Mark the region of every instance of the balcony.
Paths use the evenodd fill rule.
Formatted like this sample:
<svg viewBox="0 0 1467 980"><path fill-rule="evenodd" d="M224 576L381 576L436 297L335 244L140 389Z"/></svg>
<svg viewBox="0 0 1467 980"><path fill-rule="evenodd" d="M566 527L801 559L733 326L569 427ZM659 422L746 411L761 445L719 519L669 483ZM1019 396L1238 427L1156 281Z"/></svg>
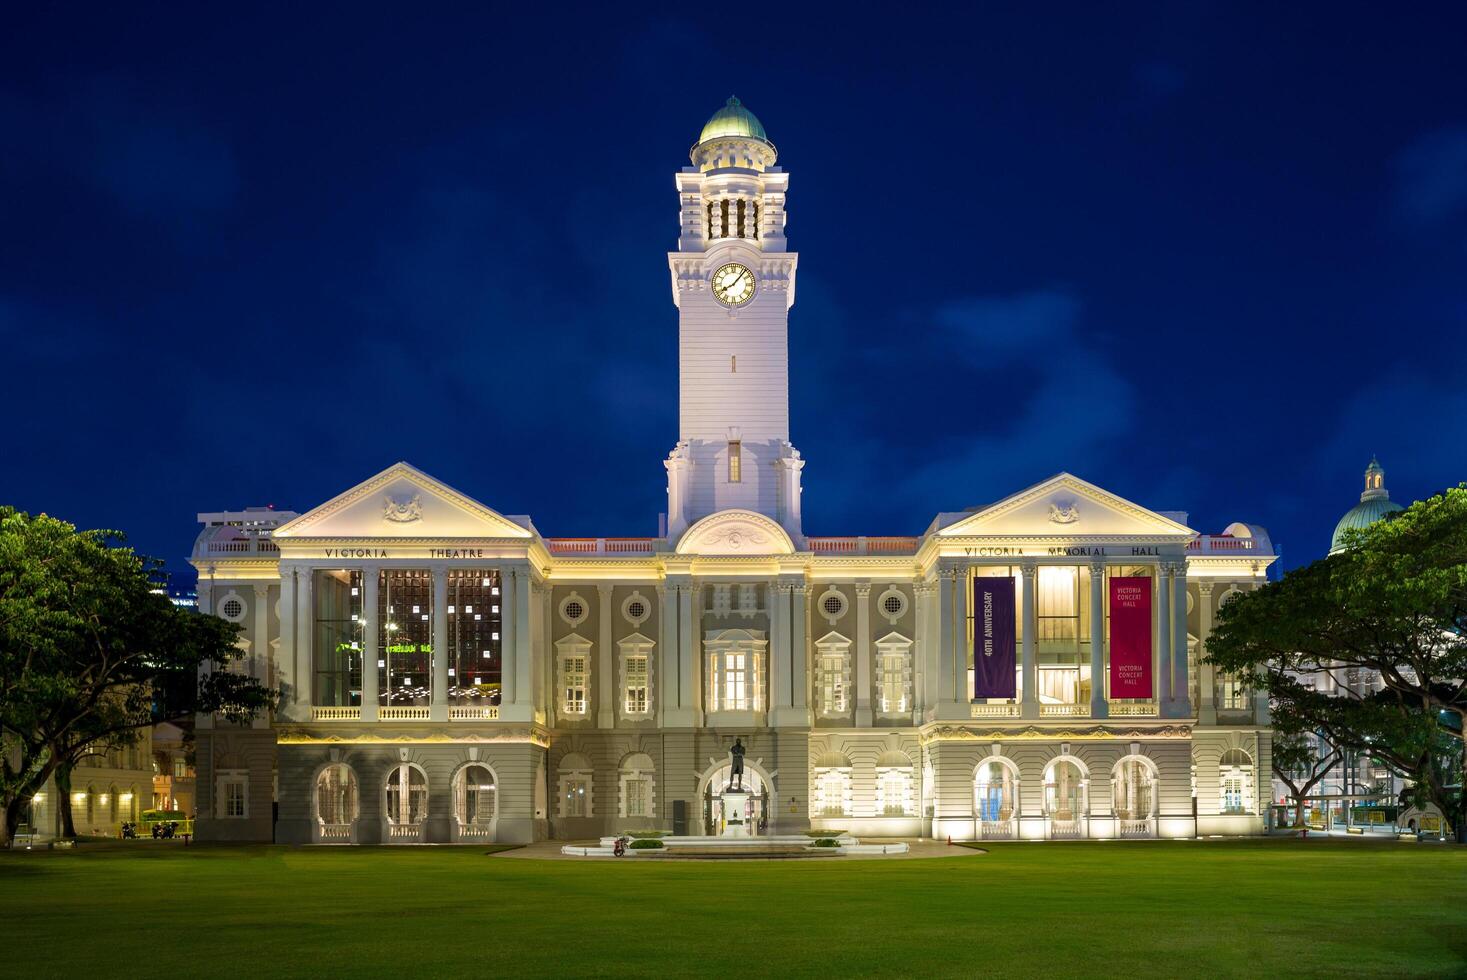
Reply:
<svg viewBox="0 0 1467 980"><path fill-rule="evenodd" d="M617 537L615 538L551 538L546 540L548 550L556 555L591 556L649 556L656 553L660 540L655 538L635 538Z"/></svg>
<svg viewBox="0 0 1467 980"><path fill-rule="evenodd" d="M252 554L278 556L279 549L270 538L252 537L247 540L223 540L206 542L200 550L206 555L248 555Z"/></svg>
<svg viewBox="0 0 1467 980"><path fill-rule="evenodd" d="M499 706L457 705L449 707L449 721L476 721L497 720L499 716Z"/></svg>
<svg viewBox="0 0 1467 980"><path fill-rule="evenodd" d="M807 549L817 555L833 556L854 555L902 555L915 554L921 538L902 536L862 536L807 537Z"/></svg>
<svg viewBox="0 0 1467 980"><path fill-rule="evenodd" d="M383 721L425 721L430 719L432 709L428 706L386 706L378 708L378 720Z"/></svg>
<svg viewBox="0 0 1467 980"><path fill-rule="evenodd" d="M976 703L971 705L971 718L1021 718L1021 704L1004 704Z"/></svg>
<svg viewBox="0 0 1467 980"><path fill-rule="evenodd" d="M1089 704L1040 704L1040 718L1070 718L1085 717L1089 715L1090 709Z"/></svg>
<svg viewBox="0 0 1467 980"><path fill-rule="evenodd" d="M1159 715L1159 706L1155 703L1145 703L1115 702L1108 702L1108 712L1111 717L1155 717Z"/></svg>
<svg viewBox="0 0 1467 980"><path fill-rule="evenodd" d="M1230 535L1211 535L1203 534L1187 543L1186 550L1189 554L1233 554L1255 551L1257 543L1254 539L1237 537Z"/></svg>
<svg viewBox="0 0 1467 980"><path fill-rule="evenodd" d="M348 721L359 721L361 717L361 709L357 706L312 706L312 721L323 722Z"/></svg>

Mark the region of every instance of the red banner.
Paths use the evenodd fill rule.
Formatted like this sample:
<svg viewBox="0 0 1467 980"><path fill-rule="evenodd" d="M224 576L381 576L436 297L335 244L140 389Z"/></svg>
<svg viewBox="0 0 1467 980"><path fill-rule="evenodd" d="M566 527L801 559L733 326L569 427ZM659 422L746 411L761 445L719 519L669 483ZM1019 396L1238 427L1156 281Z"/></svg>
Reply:
<svg viewBox="0 0 1467 980"><path fill-rule="evenodd" d="M1111 577L1110 581L1110 698L1149 698L1153 697L1152 676L1152 579L1145 577Z"/></svg>

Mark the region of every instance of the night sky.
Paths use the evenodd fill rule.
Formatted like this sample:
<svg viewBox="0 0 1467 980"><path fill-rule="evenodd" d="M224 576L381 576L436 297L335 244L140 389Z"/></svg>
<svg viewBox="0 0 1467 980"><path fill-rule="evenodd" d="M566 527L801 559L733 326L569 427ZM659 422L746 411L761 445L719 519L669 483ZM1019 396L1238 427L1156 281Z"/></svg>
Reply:
<svg viewBox="0 0 1467 980"><path fill-rule="evenodd" d="M937 512L990 502L1064 469L1154 509L1190 511L1192 527L1215 533L1235 519L1268 526L1292 567L1322 554L1373 453L1403 504L1467 477L1467 6L1443 5L1030 5L893 20L871 8L714 5L709 16L608 4L525 17L526 4L446 13L431 5L278 6L270 13L191 8L28 4L10 9L0 46L0 324L8 413L0 501L128 533L133 544L183 570L201 511L264 504L305 511L402 458L503 513L529 513L546 536L653 535L666 498L663 459L677 438L676 316L665 258L678 233L673 177L706 118L734 93L763 121L790 176L788 240L801 259L791 326L792 440L804 456L806 533L918 534Z"/></svg>

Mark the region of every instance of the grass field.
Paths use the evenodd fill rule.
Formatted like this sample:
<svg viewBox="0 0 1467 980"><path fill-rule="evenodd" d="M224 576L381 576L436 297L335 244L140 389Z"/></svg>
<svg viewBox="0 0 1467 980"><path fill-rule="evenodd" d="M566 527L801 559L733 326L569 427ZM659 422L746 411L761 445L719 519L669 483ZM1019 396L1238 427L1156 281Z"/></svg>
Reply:
<svg viewBox="0 0 1467 980"><path fill-rule="evenodd" d="M988 854L932 860L749 862L548 861L487 856L482 849L382 848L152 847L0 856L0 921L4 924L6 976L150 975L154 977L704 975L725 976L1269 976L1376 975L1467 976L1467 848L1380 842L1275 839L1250 841L994 844Z"/></svg>

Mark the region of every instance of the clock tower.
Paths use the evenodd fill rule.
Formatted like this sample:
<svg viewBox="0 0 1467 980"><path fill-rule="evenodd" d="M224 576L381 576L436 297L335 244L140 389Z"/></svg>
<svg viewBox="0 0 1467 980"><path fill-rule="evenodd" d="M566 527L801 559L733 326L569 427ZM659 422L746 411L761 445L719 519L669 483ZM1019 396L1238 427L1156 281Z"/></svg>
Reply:
<svg viewBox="0 0 1467 980"><path fill-rule="evenodd" d="M673 300L679 311L679 440L665 463L668 474L668 537L674 540L701 517L730 508L751 510L776 520L801 547L800 477L803 461L788 439L788 310L793 305L797 256L788 250L784 232L788 175L775 164L777 152L758 119L734 97L708 120L690 153L691 163L675 176L682 212L677 251L669 253Z"/></svg>

